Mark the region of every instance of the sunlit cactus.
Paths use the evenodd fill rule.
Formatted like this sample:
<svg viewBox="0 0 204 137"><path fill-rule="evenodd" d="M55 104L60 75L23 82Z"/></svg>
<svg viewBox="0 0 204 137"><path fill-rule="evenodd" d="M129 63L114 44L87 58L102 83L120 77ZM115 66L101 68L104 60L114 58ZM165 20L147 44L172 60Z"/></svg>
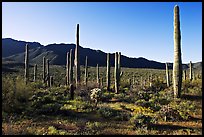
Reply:
<svg viewBox="0 0 204 137"><path fill-rule="evenodd" d="M88 72L88 66L87 68L88 64L88 57L86 55L85 62L85 73L84 80L85 86L87 86L87 82Z"/></svg>
<svg viewBox="0 0 204 137"><path fill-rule="evenodd" d="M115 93L118 93L119 88L119 84L118 81L119 83L118 72L118 52L116 52L115 55L115 69L114 73L115 79Z"/></svg>
<svg viewBox="0 0 204 137"><path fill-rule="evenodd" d="M75 70L76 74L76 78L75 76L76 82L76 86L77 88L80 83L80 66L79 51L79 24L77 24L76 40L75 57L75 64L76 72Z"/></svg>
<svg viewBox="0 0 204 137"><path fill-rule="evenodd" d="M168 66L168 63L165 63L166 67L166 77L167 87L171 86L170 85L169 74Z"/></svg>
<svg viewBox="0 0 204 137"><path fill-rule="evenodd" d="M186 70L183 70L183 79L186 80Z"/></svg>
<svg viewBox="0 0 204 137"><path fill-rule="evenodd" d="M35 82L36 81L37 73L37 64L35 64L34 67L34 77L33 81Z"/></svg>
<svg viewBox="0 0 204 137"><path fill-rule="evenodd" d="M45 83L46 82L45 77L46 79L46 59L47 58L43 57L43 82Z"/></svg>
<svg viewBox="0 0 204 137"><path fill-rule="evenodd" d="M107 83L106 87L107 85L107 91L110 91L110 55L111 54L107 53L107 68L106 81L106 85Z"/></svg>
<svg viewBox="0 0 204 137"><path fill-rule="evenodd" d="M25 49L25 83L27 84L29 80L29 49L27 48L29 48L28 45L29 44L26 44Z"/></svg>
<svg viewBox="0 0 204 137"><path fill-rule="evenodd" d="M181 93L182 79L182 68L181 51L181 39L180 28L179 11L179 7L176 5L174 8L174 56L173 73L173 81L174 93L174 97L176 98L180 98Z"/></svg>
<svg viewBox="0 0 204 137"><path fill-rule="evenodd" d="M192 62L190 60L189 69L189 78L192 82L193 77L192 76Z"/></svg>
<svg viewBox="0 0 204 137"><path fill-rule="evenodd" d="M66 63L66 85L69 85L69 52L67 52Z"/></svg>
<svg viewBox="0 0 204 137"><path fill-rule="evenodd" d="M120 82L121 74L120 76L121 72L121 52L118 52L118 83L120 87Z"/></svg>
<svg viewBox="0 0 204 137"><path fill-rule="evenodd" d="M73 84L73 64L72 53L72 49L70 49L70 53L69 62L70 63L69 66L69 80L70 84Z"/></svg>
<svg viewBox="0 0 204 137"><path fill-rule="evenodd" d="M47 64L47 68L46 66L47 70L46 79L48 87L50 87L50 82L49 81L50 77L49 68L49 59L46 60Z"/></svg>
<svg viewBox="0 0 204 137"><path fill-rule="evenodd" d="M99 87L100 82L99 81L99 67L97 63L96 70L96 74L97 84Z"/></svg>

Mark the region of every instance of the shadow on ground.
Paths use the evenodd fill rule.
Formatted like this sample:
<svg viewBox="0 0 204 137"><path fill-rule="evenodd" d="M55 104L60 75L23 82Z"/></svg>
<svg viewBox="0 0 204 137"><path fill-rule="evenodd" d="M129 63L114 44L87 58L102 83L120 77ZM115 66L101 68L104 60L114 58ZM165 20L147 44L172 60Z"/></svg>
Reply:
<svg viewBox="0 0 204 137"><path fill-rule="evenodd" d="M202 96L194 95L183 94L181 97L181 99L189 100L194 101L198 101L202 100Z"/></svg>

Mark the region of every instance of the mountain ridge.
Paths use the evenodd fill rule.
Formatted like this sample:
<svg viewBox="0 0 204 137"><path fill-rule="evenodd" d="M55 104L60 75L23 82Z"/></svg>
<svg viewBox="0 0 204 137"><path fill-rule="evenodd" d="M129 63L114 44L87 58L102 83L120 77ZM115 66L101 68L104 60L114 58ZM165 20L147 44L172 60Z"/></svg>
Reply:
<svg viewBox="0 0 204 137"><path fill-rule="evenodd" d="M61 44L49 44L45 46L40 44L39 42L31 42L21 41L15 40L11 38L2 38L2 60L5 61L12 60L17 62L22 63L24 62L25 48L26 43L28 43L29 47L29 53L30 63L42 64L43 56L50 60L50 64L57 65L65 65L66 63L66 53L70 51L70 49L72 49L72 53L74 56L75 44L71 43L72 44L59 43ZM126 55L121 55L121 67L136 68L146 68L161 69L165 69L165 63L162 63L157 61L149 60L143 57L136 58L130 57L124 56ZM88 66L96 66L96 64L99 64L99 66L106 66L106 59L107 53L104 52L100 50L97 50L80 46L79 48L80 56L80 65L84 65L85 63L85 56L88 56ZM110 64L113 68L114 64L114 53L110 53ZM173 69L173 63L169 63L169 69ZM183 64L183 68L188 68L188 64Z"/></svg>

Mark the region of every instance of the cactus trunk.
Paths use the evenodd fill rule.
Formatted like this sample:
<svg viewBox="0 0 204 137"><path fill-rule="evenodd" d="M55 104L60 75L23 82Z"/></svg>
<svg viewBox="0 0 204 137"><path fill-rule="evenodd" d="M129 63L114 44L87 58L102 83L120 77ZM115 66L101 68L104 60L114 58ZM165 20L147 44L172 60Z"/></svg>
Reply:
<svg viewBox="0 0 204 137"><path fill-rule="evenodd" d="M54 86L53 85L53 76L50 76L50 87Z"/></svg>
<svg viewBox="0 0 204 137"><path fill-rule="evenodd" d="M88 64L88 57L86 55L85 64L85 75L84 80L85 86L87 86L87 82L88 70L87 66Z"/></svg>
<svg viewBox="0 0 204 137"><path fill-rule="evenodd" d="M47 77L46 78L48 87L50 87L50 81L49 83L50 79L49 68L49 59L47 59Z"/></svg>
<svg viewBox="0 0 204 137"><path fill-rule="evenodd" d="M192 82L192 62L190 60L189 69L189 78Z"/></svg>
<svg viewBox="0 0 204 137"><path fill-rule="evenodd" d="M73 84L73 66L72 53L72 49L70 49L70 53L69 64L70 62L69 69L69 80L70 84Z"/></svg>
<svg viewBox="0 0 204 137"><path fill-rule="evenodd" d="M35 64L34 67L34 77L33 81L36 82L37 72L37 64Z"/></svg>
<svg viewBox="0 0 204 137"><path fill-rule="evenodd" d="M186 70L184 70L183 73L184 77L183 75L185 81L186 79Z"/></svg>
<svg viewBox="0 0 204 137"><path fill-rule="evenodd" d="M118 81L119 83L118 76L118 52L116 52L115 55L115 70L114 74L115 78L115 93L118 93L119 87Z"/></svg>
<svg viewBox="0 0 204 137"><path fill-rule="evenodd" d="M29 79L29 54L28 47L29 49L28 44L26 44L25 51L25 81L26 85Z"/></svg>
<svg viewBox="0 0 204 137"><path fill-rule="evenodd" d="M80 83L80 66L79 51L79 24L77 24L76 40L75 57L75 61L76 75L76 86L77 88Z"/></svg>
<svg viewBox="0 0 204 137"><path fill-rule="evenodd" d="M66 66L66 84L68 87L69 83L69 52L67 52L67 56L66 61L67 59Z"/></svg>
<svg viewBox="0 0 204 137"><path fill-rule="evenodd" d="M97 63L96 70L96 74L97 84L98 88L100 83L99 80L99 67Z"/></svg>
<svg viewBox="0 0 204 137"><path fill-rule="evenodd" d="M46 77L46 60L44 56L43 58L43 83L47 82L46 81L45 79Z"/></svg>
<svg viewBox="0 0 204 137"><path fill-rule="evenodd" d="M176 98L180 98L181 93L182 79L182 68L181 51L181 39L180 28L179 11L179 7L176 5L174 8L174 56L173 73L173 81L174 93L174 97Z"/></svg>
<svg viewBox="0 0 204 137"><path fill-rule="evenodd" d="M166 63L166 77L167 87L171 86L170 85L169 76L168 63Z"/></svg>
<svg viewBox="0 0 204 137"><path fill-rule="evenodd" d="M118 86L120 86L120 81L121 75L120 77L121 71L121 52L118 52Z"/></svg>
<svg viewBox="0 0 204 137"><path fill-rule="evenodd" d="M107 91L110 91L110 55L111 54L107 53L107 68L106 81L107 81L106 83L107 85L106 84L107 88Z"/></svg>

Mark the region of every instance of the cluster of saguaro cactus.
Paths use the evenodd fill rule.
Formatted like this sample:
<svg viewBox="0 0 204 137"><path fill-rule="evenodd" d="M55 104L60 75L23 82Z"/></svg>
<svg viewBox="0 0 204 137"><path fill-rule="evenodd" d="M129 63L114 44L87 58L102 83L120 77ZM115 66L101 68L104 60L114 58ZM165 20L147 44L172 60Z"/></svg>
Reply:
<svg viewBox="0 0 204 137"><path fill-rule="evenodd" d="M192 82L193 77L192 79L192 62L190 60L189 69L189 78Z"/></svg>
<svg viewBox="0 0 204 137"><path fill-rule="evenodd" d="M110 91L110 55L111 54L107 53L107 70L106 79L107 83L106 81L107 91Z"/></svg>
<svg viewBox="0 0 204 137"><path fill-rule="evenodd" d="M88 72L88 66L87 68L88 62L88 57L86 55L85 62L85 73L84 80L85 86L87 86L87 82Z"/></svg>
<svg viewBox="0 0 204 137"><path fill-rule="evenodd" d="M80 64L79 59L80 61L79 56L79 24L77 24L77 30L76 37L76 41L75 56L75 61L76 75L76 88L80 83Z"/></svg>
<svg viewBox="0 0 204 137"><path fill-rule="evenodd" d="M29 49L28 44L26 44L25 49L25 84L26 82L26 85L29 80L29 51L28 47Z"/></svg>
<svg viewBox="0 0 204 137"><path fill-rule="evenodd" d="M179 11L179 7L176 5L174 8L174 56L173 73L173 82L174 92L174 96L175 98L179 98L181 94L182 78L182 68L181 51L181 39L180 28Z"/></svg>
<svg viewBox="0 0 204 137"><path fill-rule="evenodd" d="M69 83L69 52L67 52L66 63L66 85L69 85L70 81Z"/></svg>
<svg viewBox="0 0 204 137"><path fill-rule="evenodd" d="M69 64L70 62L69 69L69 81L71 85L73 82L73 64L72 53L72 49L70 49L70 53Z"/></svg>
<svg viewBox="0 0 204 137"><path fill-rule="evenodd" d="M37 64L35 64L34 67L34 77L33 81L35 82L36 81L37 73Z"/></svg>
<svg viewBox="0 0 204 137"><path fill-rule="evenodd" d="M168 63L164 63L166 64L166 77L167 87L171 86L170 85L169 74L168 66Z"/></svg>

